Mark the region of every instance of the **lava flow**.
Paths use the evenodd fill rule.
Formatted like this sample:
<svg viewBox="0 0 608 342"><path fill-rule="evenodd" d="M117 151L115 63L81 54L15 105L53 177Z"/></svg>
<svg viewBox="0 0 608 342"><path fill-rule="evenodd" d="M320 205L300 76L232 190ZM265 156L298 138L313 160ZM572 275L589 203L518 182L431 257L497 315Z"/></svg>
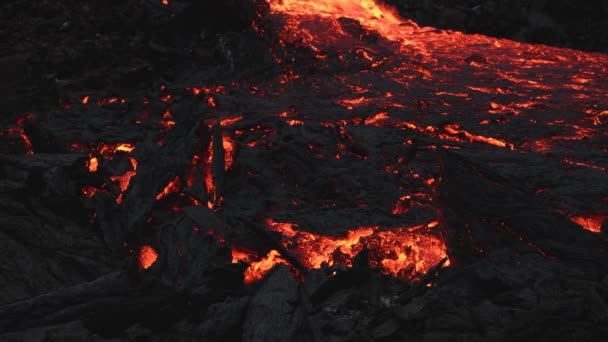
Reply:
<svg viewBox="0 0 608 342"><path fill-rule="evenodd" d="M536 190L536 195L582 227L597 233L608 216L608 201L597 201L591 209L582 204L604 196L605 187L568 186L561 179L584 185L590 174L598 185L608 172L605 147L608 106L607 56L596 54L426 28L399 17L393 9L372 0L268 0L270 24L279 25L276 45L268 48L280 70L260 82L240 81L225 85L193 85L186 88L205 110L192 153L186 156L185 168L168 175L163 171L163 184L152 184L157 205L178 215L189 206L203 206L212 219L204 230L224 229L213 234L232 248L232 262L246 262L245 283L258 281L277 264L297 263L305 269L349 267L357 254L368 250L369 265L389 275L408 280L418 279L436 265L450 265L436 198L443 176L437 162L438 150L453 150L486 163ZM153 148L133 139L123 144L104 144L85 152L89 174L107 178L103 185L85 186L81 191L87 199L100 192L111 193L118 207L141 171L133 151L144 153ZM188 137L190 127L180 127L179 108L172 107L176 98L165 85L155 104L162 108L155 117L140 114L134 122L147 121L159 130L154 140L161 149L174 131ZM157 251L146 245L139 252L140 267L147 269L158 257ZM272 243L256 244L246 233L252 226L262 230ZM20 122L10 133L21 136L28 154L33 150ZM91 102L88 96L79 101L83 106ZM146 221L149 225L157 224L157 218Z"/></svg>

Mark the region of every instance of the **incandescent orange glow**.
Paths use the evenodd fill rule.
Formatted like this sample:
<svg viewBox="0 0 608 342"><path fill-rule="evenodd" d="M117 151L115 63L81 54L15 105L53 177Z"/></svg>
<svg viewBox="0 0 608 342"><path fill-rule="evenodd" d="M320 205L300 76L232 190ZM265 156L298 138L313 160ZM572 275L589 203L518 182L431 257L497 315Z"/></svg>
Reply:
<svg viewBox="0 0 608 342"><path fill-rule="evenodd" d="M130 161L132 169L127 171L121 175L109 177L113 181L118 181L121 192L119 196L117 197L116 202L121 205L122 201L122 197L124 193L128 188L132 177L136 175L137 166L137 162L134 158L130 157Z"/></svg>
<svg viewBox="0 0 608 342"><path fill-rule="evenodd" d="M235 116L237 117L232 117L224 118L220 120L220 125L223 127L228 127L242 120L243 118L243 116Z"/></svg>
<svg viewBox="0 0 608 342"><path fill-rule="evenodd" d="M119 143L117 144L103 144L98 148L98 152L104 156L104 157L109 159L113 158L113 154L117 153L118 152L123 152L128 153L132 152L135 148L132 144L124 143Z"/></svg>
<svg viewBox="0 0 608 342"><path fill-rule="evenodd" d="M90 154L90 158L87 162L87 167L89 171L90 172L92 173L97 172L99 163L98 158L91 155Z"/></svg>
<svg viewBox="0 0 608 342"><path fill-rule="evenodd" d="M435 221L425 225L408 228L394 228L390 230L381 230L377 227L364 227L348 230L345 236L336 237L310 233L305 231L297 230L297 225L290 223L279 223L268 219L266 223L269 229L280 233L283 237L282 243L284 247L296 256L306 268L318 268L325 264L330 266L335 264L350 266L352 258L364 248L370 249L370 265L379 268L385 273L408 279L414 279L425 273L447 256L445 243L428 230L438 225Z"/></svg>
<svg viewBox="0 0 608 342"><path fill-rule="evenodd" d="M244 274L244 280L245 284L249 284L262 279L266 273L272 269L275 265L280 264L286 264L286 261L281 257L279 252L275 250L271 250L268 254L259 261L251 262L250 266L246 270Z"/></svg>
<svg viewBox="0 0 608 342"><path fill-rule="evenodd" d="M439 136L447 140L454 140L459 141L458 136L461 135L465 137L470 142L476 141L477 142L481 142L493 145L500 147L505 147L509 146L513 149L512 145L507 144L505 141L498 139L490 137L486 137L472 134L466 131L461 129L458 124L449 124L444 127L446 132L453 136L445 135L445 134Z"/></svg>
<svg viewBox="0 0 608 342"><path fill-rule="evenodd" d="M119 183L120 188L122 192L126 191L130 182L130 180L136 173L137 166L137 162L134 158L130 158L131 166L132 166L132 170L127 171L122 175L110 177L112 181L118 181Z"/></svg>
<svg viewBox="0 0 608 342"><path fill-rule="evenodd" d="M27 136L23 130L21 130L20 135L25 144L26 148L26 154L31 155L34 153L33 148L33 146L29 137Z"/></svg>
<svg viewBox="0 0 608 342"><path fill-rule="evenodd" d="M365 124L368 125L376 125L381 121L389 119L388 113L386 112L381 112L365 120Z"/></svg>
<svg viewBox="0 0 608 342"><path fill-rule="evenodd" d="M302 258L302 263L309 268L318 268L324 263L328 263L331 267L335 262L343 264L349 265L352 257L361 250L363 246L359 244L360 239L372 235L375 229L370 227L359 228L347 231L347 236L338 238L334 237L318 235L303 231L296 230L297 225L290 223L276 223L271 220L267 220L267 227L272 230L279 232L286 238L284 243L287 247L293 243L299 257ZM343 255L343 259L334 260L336 251Z"/></svg>
<svg viewBox="0 0 608 342"><path fill-rule="evenodd" d="M235 149L235 142L232 138L228 132L223 132L222 135L222 144L225 152L224 159L224 163L225 169L226 171L232 167L234 161Z"/></svg>
<svg viewBox="0 0 608 342"><path fill-rule="evenodd" d="M302 125L305 123L302 120L292 119L286 121L287 123L288 124L292 126L298 125Z"/></svg>
<svg viewBox="0 0 608 342"><path fill-rule="evenodd" d="M570 216L570 220L576 223L586 230L596 233L601 233L601 228L604 222L608 221L608 215L596 214L590 214L588 215Z"/></svg>
<svg viewBox="0 0 608 342"><path fill-rule="evenodd" d="M408 228L397 228L383 231L376 227L363 227L349 230L343 237L326 236L298 230L296 225L292 223L280 223L267 219L266 224L269 229L281 233L283 246L291 253L307 268L320 268L325 264L329 266L336 265L351 266L352 259L366 247L369 251L369 261L371 266L379 268L385 273L407 279L416 279L447 257L445 243L428 230L438 226L437 222L433 221L426 225ZM245 280L247 284L262 279L267 272L279 263L288 264L275 249L270 251L267 256L256 260L254 253L233 247L232 256L234 262L243 261L251 263L245 273ZM445 266L450 265L448 260Z"/></svg>
<svg viewBox="0 0 608 342"><path fill-rule="evenodd" d="M32 143L30 139L26 133L25 134L24 126L27 120L33 120L33 114L26 114L17 120L16 125L18 127L9 128L7 131L8 134L15 135L19 136L23 142L26 154L31 156L34 152ZM4 134L0 129L0 135Z"/></svg>
<svg viewBox="0 0 608 342"><path fill-rule="evenodd" d="M214 140L212 139L207 149L207 157L203 166L205 182L210 200L208 202L208 207L211 209L217 209L217 207L222 201L222 196L217 193L215 182L213 178L212 166L214 158L213 149ZM224 131L222 134L222 146L224 150L224 170L226 171L233 166L236 149L236 143L229 133Z"/></svg>
<svg viewBox="0 0 608 342"><path fill-rule="evenodd" d="M146 269L147 269L153 265L156 261L158 257L158 254L156 250L152 247L147 245L145 245L141 247L139 255L139 264L141 268Z"/></svg>
<svg viewBox="0 0 608 342"><path fill-rule="evenodd" d="M375 0L318 0L314 1L304 0L268 0L272 12L277 12L293 16L308 16L312 15L323 18L337 19L343 17L351 18L357 20L363 25L377 31L383 36L395 41L398 41L404 38L406 32L410 32L407 28L403 26L404 20L399 17L394 10L377 3ZM313 38L312 37L303 37L305 40Z"/></svg>
<svg viewBox="0 0 608 342"><path fill-rule="evenodd" d="M180 187L180 179L177 175L173 180L171 180L163 190L156 196L156 201L160 200L165 197L171 193L173 193L179 191Z"/></svg>

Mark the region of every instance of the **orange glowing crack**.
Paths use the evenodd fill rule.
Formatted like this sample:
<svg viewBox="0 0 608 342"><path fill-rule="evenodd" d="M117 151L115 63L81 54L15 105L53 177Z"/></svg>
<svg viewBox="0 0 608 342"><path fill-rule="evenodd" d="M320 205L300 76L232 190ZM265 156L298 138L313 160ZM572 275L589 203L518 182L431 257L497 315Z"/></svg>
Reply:
<svg viewBox="0 0 608 342"><path fill-rule="evenodd" d="M281 257L279 252L275 250L271 250L268 254L259 261L253 262L250 265L246 270L244 274L244 280L245 284L249 284L262 279L275 265L280 264L287 264L286 260Z"/></svg>
<svg viewBox="0 0 608 342"><path fill-rule="evenodd" d="M124 192L127 190L130 183L132 177L136 175L137 166L137 162L134 158L130 157L130 161L132 169L127 171L123 174L118 176L113 176L109 178L113 181L118 181L121 192L117 198L116 202L121 205Z"/></svg>
<svg viewBox="0 0 608 342"><path fill-rule="evenodd" d="M302 125L305 123L302 120L292 119L286 121L287 124L293 126L298 125Z"/></svg>
<svg viewBox="0 0 608 342"><path fill-rule="evenodd" d="M232 138L228 132L223 132L222 135L222 145L225 152L224 158L225 168L226 171L231 168L234 162L235 148L235 142Z"/></svg>
<svg viewBox="0 0 608 342"><path fill-rule="evenodd" d="M220 125L223 127L227 127L231 126L236 123L242 120L243 118L242 114L241 116L232 117L228 118L224 118L220 120Z"/></svg>
<svg viewBox="0 0 608 342"><path fill-rule="evenodd" d="M171 180L163 190L156 196L156 201L160 200L170 194L179 191L180 187L180 179L177 175L173 180Z"/></svg>
<svg viewBox="0 0 608 342"><path fill-rule="evenodd" d="M462 135L467 138L468 142L481 142L504 148L506 147L515 148L511 144L499 139L472 134L466 131L461 129L458 124L449 124L444 127L445 132L453 136L442 134L440 134L440 137L447 140L453 140L458 141L458 138L455 136Z"/></svg>
<svg viewBox="0 0 608 342"><path fill-rule="evenodd" d="M33 114L25 114L24 116L18 119L16 123L17 127L9 128L7 131L8 134L15 135L19 136L23 142L25 149L26 155L32 155L34 152L32 143L30 139L25 132L24 127L26 120L33 120ZM2 133L0 130L0 136Z"/></svg>
<svg viewBox="0 0 608 342"><path fill-rule="evenodd" d="M112 159L114 154L118 152L123 152L128 153L132 152L135 148L132 144L126 143L120 143L116 144L103 144L97 149L100 154L104 156L104 158L111 159Z"/></svg>

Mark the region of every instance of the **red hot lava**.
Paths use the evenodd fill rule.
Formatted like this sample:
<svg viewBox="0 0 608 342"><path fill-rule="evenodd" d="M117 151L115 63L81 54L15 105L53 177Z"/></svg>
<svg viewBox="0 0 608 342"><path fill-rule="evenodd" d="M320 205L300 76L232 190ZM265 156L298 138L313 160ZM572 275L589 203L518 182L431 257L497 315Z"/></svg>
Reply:
<svg viewBox="0 0 608 342"><path fill-rule="evenodd" d="M153 265L156 261L158 257L158 254L154 248L150 246L146 245L145 245L141 247L139 254L139 264L141 268L146 269L147 269Z"/></svg>
<svg viewBox="0 0 608 342"><path fill-rule="evenodd" d="M215 119L205 123L212 133L209 144L200 148L183 177L177 175L156 195L156 199L169 202L194 184L194 173L201 171L207 190L207 207L220 212L230 199L217 179L218 165L229 176L239 161L237 152L271 155L277 143L277 126L247 122L250 118L237 109L248 108L252 99L262 104L258 110L260 117L278 120L293 132L307 132L308 125L330 131L338 139L327 146L320 142L303 142L307 153L325 163L349 162L348 167L364 164L371 171L375 166L385 177L390 176L400 193L384 208L377 204L373 209L384 210L400 220L408 217L413 208L439 210L434 203L435 187L442 182L432 161L433 152L439 148L461 150L466 148L472 153L493 153L526 158L549 152L568 152L574 145L579 152L600 150L594 139L605 138L604 126L608 110L606 81L596 75L606 72L608 58L602 55L519 43L507 40L422 28L410 21L401 19L393 10L372 0L268 0L272 15L284 18L279 44L286 49L294 45L306 47L312 54L311 60L286 58L273 47L272 52L285 70L274 79L256 84L241 84L189 87L190 92L204 103ZM338 265L350 266L354 256L364 249L369 250L370 264L385 273L407 279L416 279L446 258L447 254L437 217L426 216L415 223L388 227L365 225L351 227L341 235L327 235L305 231L295 222L265 221L265 228L280 237L280 247L262 255L238 246L232 247L232 260L250 263L244 274L247 284L260 279L275 265L295 259L307 269ZM105 163L120 154L127 154L130 168L122 174L111 176L108 181L116 181L121 191L115 201L119 204L137 170L137 160L132 155L135 145L125 144L103 144L90 152L86 167L90 173L100 173ZM414 137L422 142L418 152L424 162L416 163L405 152L394 158L370 154L358 132L387 132L400 138L396 143L406 150L414 145ZM572 220L588 230L599 232L608 215L567 213ZM555 162L562 166L591 169L595 172L607 172L608 166L587 160L565 157ZM145 269L156 261L158 254L151 246L143 246L139 253L140 266ZM175 128L176 121L168 108L159 123L165 133ZM325 209L341 206L334 200L313 202ZM11 133L20 135L31 151L31 145L21 125ZM306 63L320 72L299 72L298 62ZM83 189L83 196L91 197L100 189L88 186ZM276 205L297 207L301 200L292 199ZM293 98L306 98L307 103L296 110ZM161 102L167 106L175 97L163 92ZM573 113L558 118L566 102ZM365 197L351 207L368 208ZM119 102L118 97L97 102L104 105ZM537 195L550 195L553 189L544 187ZM302 194L307 184L295 184L294 188ZM259 170L246 170L248 176L259 176ZM340 72L324 73L338 64ZM216 160L215 153L223 153L223 159ZM88 96L82 99L83 105L91 102ZM178 203L166 203L172 209ZM348 170L341 163L337 169ZM288 187L282 179L281 188Z"/></svg>

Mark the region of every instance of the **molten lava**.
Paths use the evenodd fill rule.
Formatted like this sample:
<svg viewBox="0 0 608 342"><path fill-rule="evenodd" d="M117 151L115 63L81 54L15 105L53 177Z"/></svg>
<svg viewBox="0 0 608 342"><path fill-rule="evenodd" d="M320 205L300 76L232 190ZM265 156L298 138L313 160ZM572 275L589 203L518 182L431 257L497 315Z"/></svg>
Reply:
<svg viewBox="0 0 608 342"><path fill-rule="evenodd" d="M293 37L297 36L312 46L320 39L306 29L307 22L306 17L313 17L329 18L335 20L342 18L350 18L358 21L363 25L378 32L382 36L392 40L398 41L406 39L407 34L411 34L412 30L404 26L404 20L399 17L394 10L372 0L318 0L314 1L300 0L268 0L272 12L285 14L294 17L288 23L286 29L291 29ZM413 22L408 22L412 26L417 27ZM323 39L332 39L328 35Z"/></svg>
<svg viewBox="0 0 608 342"><path fill-rule="evenodd" d="M158 253L157 252L153 247L147 245L143 245L145 246L142 246L139 252L139 264L141 268L146 269L147 269L153 265L156 261L158 257Z"/></svg>
<svg viewBox="0 0 608 342"><path fill-rule="evenodd" d="M408 228L395 228L388 230L381 230L377 227L363 227L349 230L344 237L325 236L311 233L297 229L297 225L292 223L278 223L270 219L266 221L268 229L281 233L283 246L295 256L306 268L319 268L324 264L328 266L336 265L351 266L352 259L366 247L370 252L370 265L381 269L385 274L389 274L407 279L416 279L447 257L445 244L429 230L437 226L437 222L433 221L426 225ZM273 250L265 257L258 261L252 262L246 273L246 280L249 282L261 279L268 270L278 263L286 263L284 259L278 257L279 253ZM250 260L251 255L241 252L233 255L233 260Z"/></svg>
<svg viewBox="0 0 608 342"><path fill-rule="evenodd" d="M262 258L258 261L251 261L249 266L246 270L244 276L244 280L245 284L249 284L262 279L272 268L278 264L287 264L286 260L281 257L279 252L275 250L271 250L266 256ZM237 258L242 257L242 259L238 259L236 260L249 261L252 256L246 255L237 254ZM233 255L233 262L234 260L234 253Z"/></svg>
<svg viewBox="0 0 608 342"><path fill-rule="evenodd" d="M434 195L442 179L436 167L436 152L445 148L483 156L544 157L571 169L590 169L594 172L608 172L608 166L588 157L606 152L604 126L608 115L606 71L607 56L421 27L398 16L394 10L373 0L268 0L271 19L280 24L278 44L269 49L282 70L264 81L188 87L189 93L213 114L203 123L212 136L198 147L187 170L178 170L155 199L172 210L187 205L201 205L203 198L183 200L199 179L207 191L207 206L215 211L239 207L239 179L231 179L232 173L252 180L254 191L246 194L246 200L264 202L258 209L272 218L275 210L285 212L291 209L376 210L400 223L384 227L382 221L367 223L356 222L339 236L301 230L296 212L283 223L267 219L265 228L277 237L276 248L264 253L232 246L232 261L249 263L244 275L246 284L259 280L274 266L296 261L307 269L338 265L349 267L355 255L367 249L371 266L387 274L409 280L418 278L447 257L447 248L442 238ZM122 174L109 176L106 185L117 181L120 192L116 200L119 204L137 170L133 143L104 144L90 150L86 169L97 176L108 169L106 162L121 155L131 166ZM588 231L599 232L608 215L574 215L569 218ZM158 254L151 246L142 246L139 255L140 266L145 269L156 261ZM177 127L179 122L167 108L157 124L163 134ZM21 120L9 133L19 137L30 154L34 152ZM350 190L376 178L390 179L388 187L378 190L373 185L359 191ZM183 94L171 94L163 84L160 99L164 108L178 101ZM394 196L380 200L365 197L365 192L386 191L397 188ZM112 187L84 186L81 194L86 198ZM550 195L553 184L533 184L538 196ZM99 106L125 103L121 98L98 99ZM594 152L580 157L568 154L552 159L555 152ZM315 174L326 165L333 171L321 178ZM501 225L519 240L524 240L512 227ZM88 95L80 100L83 104L94 103ZM228 238L214 234L221 242L232 243ZM357 171L366 177L348 177ZM283 177L278 179L259 180L263 177ZM151 118L139 117L140 123ZM387 151L396 146L392 155Z"/></svg>
<svg viewBox="0 0 608 342"><path fill-rule="evenodd" d="M99 162L98 158L92 155L90 155L90 158L88 162L87 160L87 167L89 171L89 172L93 173L97 172L98 166L99 166Z"/></svg>
<svg viewBox="0 0 608 342"><path fill-rule="evenodd" d="M604 222L608 222L608 215L596 214L591 214L589 215L570 216L570 219L574 222L578 224L583 228L594 233L600 233L602 226Z"/></svg>
<svg viewBox="0 0 608 342"><path fill-rule="evenodd" d="M111 180L118 182L119 186L121 192L117 198L116 201L119 205L122 201L122 197L124 193L128 188L132 177L136 175L137 166L137 162L134 157L130 157L129 159L132 168L121 175L115 176L110 177Z"/></svg>
<svg viewBox="0 0 608 342"><path fill-rule="evenodd" d="M156 201L160 200L168 195L172 193L178 192L180 188L180 178L176 176L173 180L171 180L163 190L156 196Z"/></svg>

